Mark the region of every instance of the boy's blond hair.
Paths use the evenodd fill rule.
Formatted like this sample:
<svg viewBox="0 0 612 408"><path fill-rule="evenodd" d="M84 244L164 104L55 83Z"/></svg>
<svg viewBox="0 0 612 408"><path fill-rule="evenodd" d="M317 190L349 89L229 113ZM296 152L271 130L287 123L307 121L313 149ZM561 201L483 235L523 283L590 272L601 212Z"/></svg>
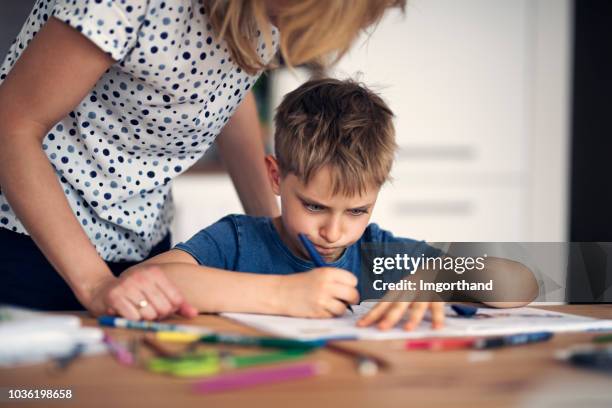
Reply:
<svg viewBox="0 0 612 408"><path fill-rule="evenodd" d="M388 180L394 157L396 146L392 112L380 96L355 81L326 78L309 81L286 95L277 109L275 116L275 153L282 177L290 173L295 175L306 185L316 172L326 166L330 166L332 177L332 188L333 194L341 193L347 196L361 195L370 186L379 187Z"/></svg>

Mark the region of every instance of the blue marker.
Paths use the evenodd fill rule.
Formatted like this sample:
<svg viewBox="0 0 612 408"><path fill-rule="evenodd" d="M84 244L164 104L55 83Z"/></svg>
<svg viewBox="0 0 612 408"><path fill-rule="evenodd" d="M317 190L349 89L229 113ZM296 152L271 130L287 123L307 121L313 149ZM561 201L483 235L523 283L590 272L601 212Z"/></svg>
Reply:
<svg viewBox="0 0 612 408"><path fill-rule="evenodd" d="M468 318L473 317L477 314L478 308L472 306L456 304L452 304L454 305L451 305L452 310L456 312L458 316Z"/></svg>
<svg viewBox="0 0 612 408"><path fill-rule="evenodd" d="M316 250L311 242L305 234L299 232L298 236L303 245L306 249L313 263L318 267L322 267L329 266L324 261L320 255ZM354 312L350 304L343 300L341 301L346 304L348 310L354 313Z"/></svg>
<svg viewBox="0 0 612 408"><path fill-rule="evenodd" d="M477 349L484 349L497 348L507 346L514 346L546 341L552 338L553 334L552 332L536 332L532 333L526 333L482 339L476 340L473 347Z"/></svg>
<svg viewBox="0 0 612 408"><path fill-rule="evenodd" d="M149 331L173 331L181 332L196 333L204 335L212 332L213 331L205 327L163 323L151 321L138 321L112 316L100 316L98 319L98 323L103 326L121 328L133 329Z"/></svg>

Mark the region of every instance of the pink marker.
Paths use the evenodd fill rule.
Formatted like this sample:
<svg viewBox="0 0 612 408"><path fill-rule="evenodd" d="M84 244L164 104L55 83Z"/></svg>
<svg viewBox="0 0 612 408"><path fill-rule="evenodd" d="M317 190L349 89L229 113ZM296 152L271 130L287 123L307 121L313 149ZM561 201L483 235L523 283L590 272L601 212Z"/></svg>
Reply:
<svg viewBox="0 0 612 408"><path fill-rule="evenodd" d="M321 365L316 363L298 363L290 365L286 365L279 367L260 369L256 369L225 374L213 378L200 381L194 384L194 391L201 393L213 393L252 387L257 385L275 383L311 377L319 374L323 371Z"/></svg>
<svg viewBox="0 0 612 408"><path fill-rule="evenodd" d="M134 357L130 351L125 347L110 336L105 333L103 339L103 341L107 346L110 352L116 359L120 364L127 365L134 365Z"/></svg>

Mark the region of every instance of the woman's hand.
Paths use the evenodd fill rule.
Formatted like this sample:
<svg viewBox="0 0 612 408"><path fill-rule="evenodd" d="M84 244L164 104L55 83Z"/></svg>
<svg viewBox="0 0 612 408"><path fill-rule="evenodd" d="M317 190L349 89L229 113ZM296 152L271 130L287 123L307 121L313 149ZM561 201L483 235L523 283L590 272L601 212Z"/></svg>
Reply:
<svg viewBox="0 0 612 408"><path fill-rule="evenodd" d="M193 317L198 314L197 310L185 301L178 289L165 275L160 267L155 265L136 265L123 272L119 278L111 277L102 280L93 288L91 296L85 305L92 314L97 315L105 314L118 315L135 320L152 320L164 318L176 313L186 317Z"/></svg>
<svg viewBox="0 0 612 408"><path fill-rule="evenodd" d="M427 310L431 310L432 326L435 330L443 327L444 317L444 302L395 302L381 301L363 317L356 323L360 327L364 327L376 324L379 329L383 330L387 330L395 326L404 316L408 315L408 319L403 326L403 330L413 330L420 324Z"/></svg>

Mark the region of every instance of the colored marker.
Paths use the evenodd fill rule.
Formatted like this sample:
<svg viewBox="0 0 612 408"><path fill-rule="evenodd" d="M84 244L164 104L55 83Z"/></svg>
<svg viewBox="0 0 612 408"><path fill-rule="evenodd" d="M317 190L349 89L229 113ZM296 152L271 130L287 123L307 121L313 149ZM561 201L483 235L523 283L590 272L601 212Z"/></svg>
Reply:
<svg viewBox="0 0 612 408"><path fill-rule="evenodd" d="M322 267L329 266L322 258L306 235L301 232L298 236L303 245L306 249L313 263L318 267ZM352 307L349 303L344 300L341 300L352 313L354 313Z"/></svg>
<svg viewBox="0 0 612 408"><path fill-rule="evenodd" d="M254 346L268 348L277 348L287 350L300 350L305 351L324 346L325 340L303 341L285 338L251 336L228 334L212 334L201 336L191 333L165 332L156 332L156 339L162 341L187 343L196 342L223 344L229 344L241 346Z"/></svg>
<svg viewBox="0 0 612 408"><path fill-rule="evenodd" d="M159 331L155 333L155 339L164 342L181 343L191 343L199 341L202 336L195 333L177 332L171 331L165 332L167 331Z"/></svg>
<svg viewBox="0 0 612 408"><path fill-rule="evenodd" d="M102 316L98 318L98 323L103 326L151 331L164 331L168 332L172 331L179 332L197 333L201 335L207 334L213 331L205 327L174 324L162 323L150 321L139 321L111 316Z"/></svg>
<svg viewBox="0 0 612 408"><path fill-rule="evenodd" d="M281 362L298 359L309 353L309 350L285 350L287 351L272 352L253 355L247 355L229 356L222 359L222 363L229 368L242 368L266 364Z"/></svg>
<svg viewBox="0 0 612 408"><path fill-rule="evenodd" d="M134 357L127 348L120 343L115 340L109 335L105 333L103 339L103 341L106 345L109 351L115 358L120 364L127 365L133 365L135 360Z"/></svg>
<svg viewBox="0 0 612 408"><path fill-rule="evenodd" d="M422 350L441 351L463 349L473 347L476 340L473 338L434 338L430 339L409 340L405 344L405 348L408 350Z"/></svg>
<svg viewBox="0 0 612 408"><path fill-rule="evenodd" d="M612 342L612 335L609 334L607 335L596 336L593 340L594 343L607 343Z"/></svg>
<svg viewBox="0 0 612 408"><path fill-rule="evenodd" d="M194 355L189 355L182 357L160 358L153 358L149 360L147 366L150 371L157 373L167 374L179 377L186 377L205 376L215 374L219 372L221 368L219 354L215 352L207 352L209 353Z"/></svg>
<svg viewBox="0 0 612 408"><path fill-rule="evenodd" d="M81 343L77 343L70 352L65 355L59 357L55 359L58 368L64 370L68 368L76 359L82 355L85 350L85 344Z"/></svg>
<svg viewBox="0 0 612 408"><path fill-rule="evenodd" d="M478 308L471 306L458 304L455 304L451 305L452 310L458 315L462 317L466 317L467 318L475 316L478 310Z"/></svg>
<svg viewBox="0 0 612 408"><path fill-rule="evenodd" d="M200 393L211 393L242 389L265 384L277 383L282 382L307 378L320 374L323 370L320 364L314 363L298 363L279 367L260 369L254 369L243 371L234 372L217 376L213 378L196 382L193 386L193 390Z"/></svg>
<svg viewBox="0 0 612 408"><path fill-rule="evenodd" d="M474 348L479 349L486 349L503 347L508 346L514 346L546 341L553 337L553 332L535 332L533 333L525 333L489 338L479 339L474 342Z"/></svg>

